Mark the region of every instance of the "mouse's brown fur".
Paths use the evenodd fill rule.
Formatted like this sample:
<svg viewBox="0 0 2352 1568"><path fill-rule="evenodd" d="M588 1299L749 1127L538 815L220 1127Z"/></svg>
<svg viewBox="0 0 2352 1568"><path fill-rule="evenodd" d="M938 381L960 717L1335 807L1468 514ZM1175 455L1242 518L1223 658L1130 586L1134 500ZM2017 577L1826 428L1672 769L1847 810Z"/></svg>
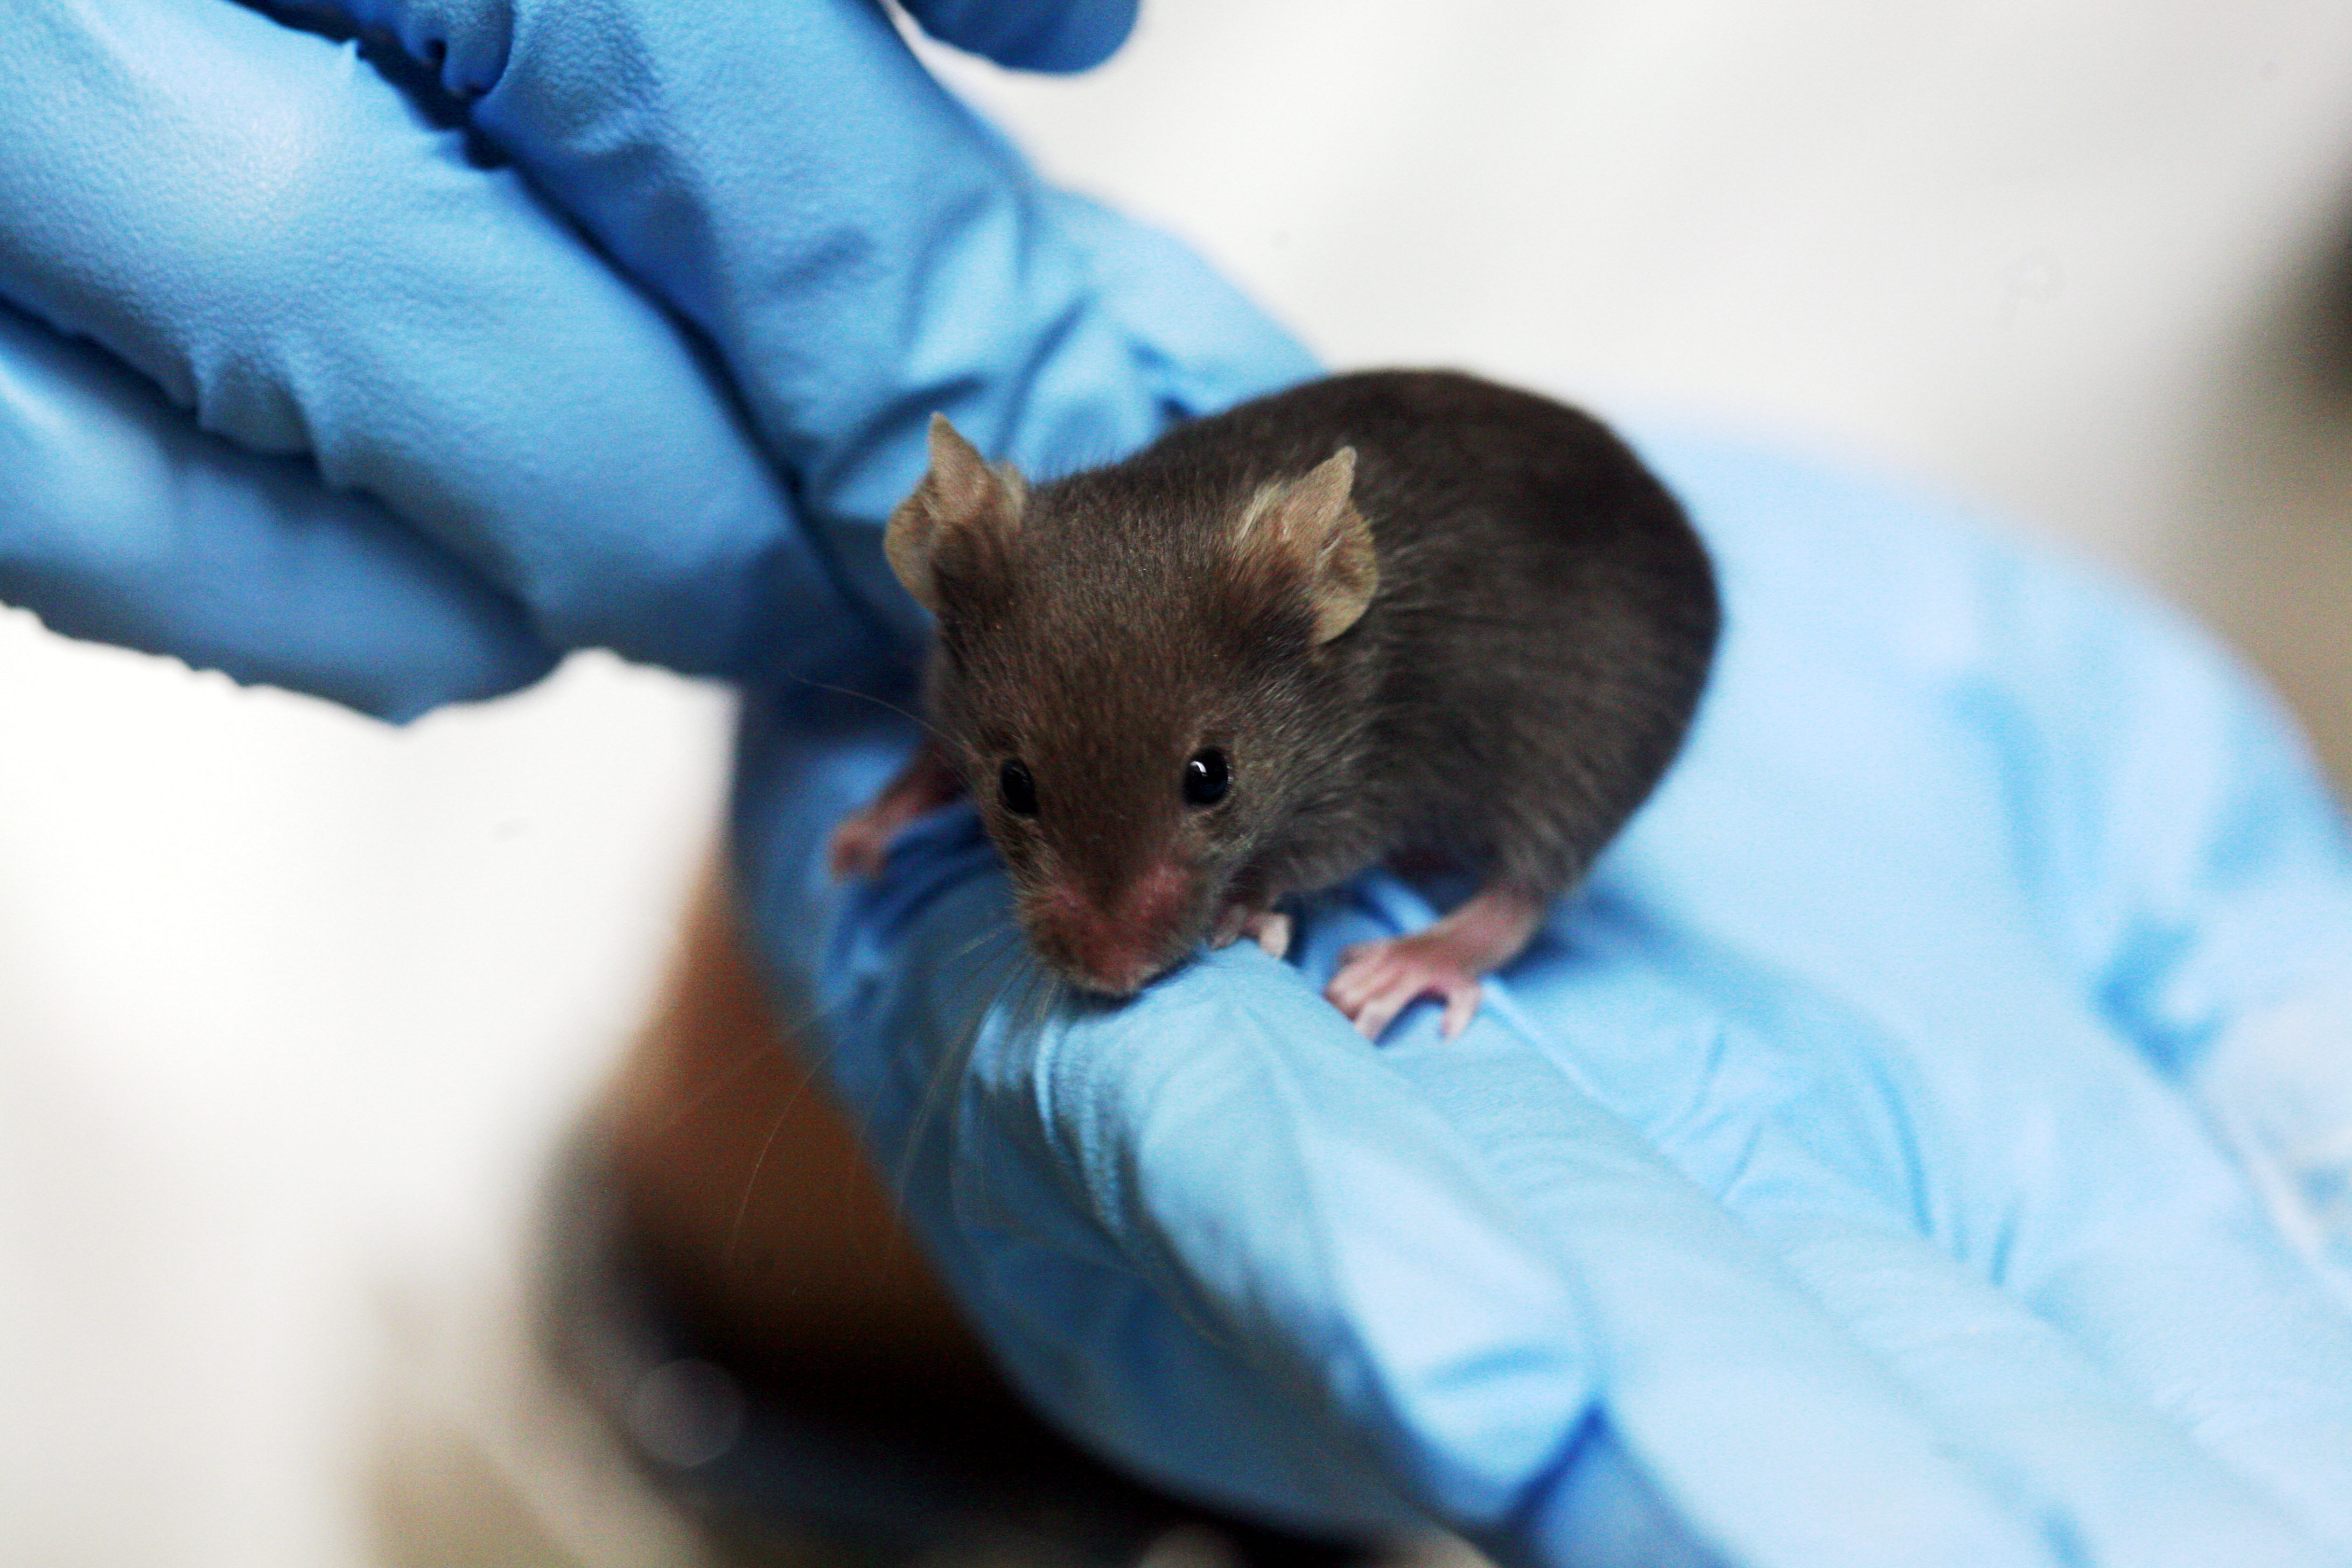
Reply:
<svg viewBox="0 0 2352 1568"><path fill-rule="evenodd" d="M893 518L888 548L900 577L940 620L929 695L944 760L971 790L1014 879L1024 926L1047 963L1089 988L1122 994L1293 893L1323 889L1398 851L1437 852L1482 876L1483 921L1459 918L1452 948L1423 933L1421 967L1475 973L1517 952L1543 907L1572 887L1652 788L1675 752L1705 682L1717 630L1718 605L1708 559L1672 496L1602 425L1555 402L1457 374L1383 372L1320 380L1179 427L1129 460L1029 489L935 424L932 474ZM1186 798L1187 763L1213 750L1226 758L1231 784L1212 805ZM1459 989L1417 972L1356 987L1420 987L1372 1008L1380 1025L1419 991Z"/></svg>

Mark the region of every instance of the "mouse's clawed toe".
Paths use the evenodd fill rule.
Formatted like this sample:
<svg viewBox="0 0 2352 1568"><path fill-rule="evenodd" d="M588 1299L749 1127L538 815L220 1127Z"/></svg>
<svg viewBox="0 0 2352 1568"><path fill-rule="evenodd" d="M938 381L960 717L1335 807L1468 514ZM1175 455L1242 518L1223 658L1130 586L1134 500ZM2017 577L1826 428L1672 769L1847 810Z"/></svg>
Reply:
<svg viewBox="0 0 2352 1568"><path fill-rule="evenodd" d="M1236 936L1245 936L1265 951L1265 957L1277 960L1291 950L1291 917L1278 910L1255 910L1244 902L1230 902L1209 929L1209 947L1215 951L1232 946Z"/></svg>
<svg viewBox="0 0 2352 1568"><path fill-rule="evenodd" d="M1208 942L1213 950L1223 950L1242 935L1253 939L1268 956L1280 960L1287 954L1293 929L1289 915L1282 912L1237 903L1226 906L1212 928Z"/></svg>
<svg viewBox="0 0 2352 1568"><path fill-rule="evenodd" d="M1292 936L1292 921L1287 914L1276 910L1265 910L1257 913L1244 923L1243 931L1254 939L1269 957L1279 960L1287 954Z"/></svg>
<svg viewBox="0 0 2352 1568"><path fill-rule="evenodd" d="M1351 946L1341 954L1341 965L1325 993L1367 1039L1377 1040L1402 1009L1424 994L1444 998L1443 1035L1449 1039L1461 1032L1475 1014L1480 995L1480 976L1444 932L1433 931Z"/></svg>

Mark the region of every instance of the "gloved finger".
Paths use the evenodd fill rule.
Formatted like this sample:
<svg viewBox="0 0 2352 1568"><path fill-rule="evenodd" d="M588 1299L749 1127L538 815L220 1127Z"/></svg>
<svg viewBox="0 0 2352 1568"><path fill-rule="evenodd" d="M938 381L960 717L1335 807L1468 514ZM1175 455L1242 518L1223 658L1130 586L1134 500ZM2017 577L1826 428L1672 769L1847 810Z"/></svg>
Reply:
<svg viewBox="0 0 2352 1568"><path fill-rule="evenodd" d="M1076 1431L1181 1489L1302 1521L1367 1522L1396 1497L1527 1555L1621 1530L1660 1552L1709 1542L1737 1562L2051 1563L2032 1514L1958 1462L1896 1387L1713 1204L1595 1106L1559 1125L1558 1144L1476 1147L1406 1083L1294 972L1240 944L1180 971L1121 1009L1045 1005L998 977L1019 941L1007 925L999 872L969 817L919 826L877 884L830 889L812 869L828 790L852 801L891 767L887 727L814 700L790 700L791 721L754 707L740 814L743 890L754 912L804 943L794 964L837 1051L831 1068L904 1188L934 1256L1024 1387ZM1620 1221L1616 1285L1649 1302L1650 1319L1621 1342L1602 1333L1581 1275L1517 1206L1496 1163L1525 1157ZM1705 1431L1667 1431L1669 1458L1696 1443L1717 1460L1685 1464L1658 1501L1613 1436L1629 1407L1656 1426L1675 1400L1619 1401L1641 1386L1672 1386L1688 1416L1710 1389ZM1551 1497L1626 1510L1610 1521L1544 1511ZM957 1095L940 1109L931 1087L944 1069Z"/></svg>
<svg viewBox="0 0 2352 1568"><path fill-rule="evenodd" d="M2210 1201L2230 1181L2178 1103L2129 1053L2108 1044L2101 1055L2133 1079L2063 1088L2017 1074L2013 1104L1978 1109L2054 1128L2062 1149L2022 1194L1992 1177L2002 1166L1961 1153L1950 1087L1909 1066L1921 1050L1824 995L1619 903L1615 885L1491 987L1483 1017L1460 1041L1440 1042L1423 1019L1387 1056L1481 1148L1540 1149L1577 1124L1580 1103L1553 1086L1570 1080L1635 1118L1628 1136L1675 1160L1780 1261L1952 1447L2037 1520L2064 1560L2104 1563L2333 1563L2326 1480L2345 1464L2340 1420L2352 1342L2304 1290L2286 1292L2212 1237L2140 1235L2141 1219L2186 1217L2160 1198L2082 1192L2126 1162L2149 1190L2186 1180ZM1675 1328L1654 1281L1627 1271L1652 1224L1645 1215L1590 1207L1575 1166L1528 1154L1507 1164L1524 1212L1554 1216L1552 1233L1575 1259L1601 1342L1631 1347L1660 1371L1613 1390L1612 1415L1670 1497L1706 1496L1706 1469L1728 1458L1709 1430L1742 1406L1709 1378L1685 1383L1692 1357L1653 1348ZM2137 1267L2102 1271L2075 1227L2076 1280L2095 1279L2123 1297L2155 1276L2210 1271L2211 1280L2147 1294L2138 1321L2200 1342L2153 1357L2039 1284L2030 1258L2049 1244L2068 1198L2095 1206L2100 1245L2136 1253ZM1970 1213L1969 1186L2000 1186L2012 1214L2000 1271L1952 1256L1974 1236L1921 1234L1918 1210L1879 1173L1922 1152L1945 1156L1933 1215ZM1418 927L1430 914L1402 889L1376 880L1360 889L1386 931ZM1308 933L1310 974L1368 928L1328 920ZM2301 1389L2237 1376L2257 1363L2301 1374ZM2063 1052L2063 1022L2042 1016L2037 1035L2044 1053ZM1789 1070L1792 1047L1803 1050L1817 1088ZM1969 1051L1965 1037L1934 1042L1958 1059ZM2303 1487L2270 1485L2301 1464ZM2236 1429L2201 1429L2221 1409ZM1774 1500L1742 1500L1742 1519ZM1531 1070L1530 1054L1565 1071Z"/></svg>
<svg viewBox="0 0 2352 1568"><path fill-rule="evenodd" d="M356 25L387 30L470 109L471 121L587 228L609 255L698 328L725 363L768 447L795 477L798 497L863 595L915 637L924 624L881 560L879 526L924 471L926 420L940 410L990 456L1051 471L1128 453L1179 414L1224 405L1312 373L1307 357L1226 284L1175 243L1041 184L1013 149L940 89L911 57L876 0L786 0L714 11L650 0L618 0L599 8L592 30L561 0L337 0Z"/></svg>
<svg viewBox="0 0 2352 1568"><path fill-rule="evenodd" d="M2064 756L2066 765L2038 768L2018 797L2019 833L2055 936L2113 1017L2164 1070L2185 1079L2235 1024L2326 979L2352 975L2352 842L2305 744L2276 703L2203 635L2154 606L2109 587L2059 578L2021 588L2036 599L2006 654L2005 700L1976 714L1979 732L2006 755ZM2337 1055L2352 1075L2352 1050Z"/></svg>
<svg viewBox="0 0 2352 1568"><path fill-rule="evenodd" d="M795 655L819 664L863 629L794 526L787 496L734 414L730 395L660 310L625 282L511 172L478 166L459 132L434 123L354 51L220 0L35 0L12 10L0 91L0 293L66 334L89 337L154 382L202 426L258 453L308 453L330 486L361 490L447 547L522 605L534 635L554 647L598 644L693 670L741 665L755 625L790 626ZM54 570L80 572L69 552Z"/></svg>
<svg viewBox="0 0 2352 1568"><path fill-rule="evenodd" d="M2236 1015L2221 1036L2200 1053L2190 1083L2218 1138L2253 1181L2275 1223L2341 1303L2352 1310L2352 963L2341 971L2265 1007Z"/></svg>
<svg viewBox="0 0 2352 1568"><path fill-rule="evenodd" d="M1086 70L1108 58L1125 41L1134 25L1139 0L909 0L905 8L930 37L1009 67L1043 71L1066 72Z"/></svg>
<svg viewBox="0 0 2352 1568"><path fill-rule="evenodd" d="M552 667L557 655L534 636L520 607L424 535L400 525L366 498L324 490L306 463L253 454L198 431L152 386L87 343L71 343L3 304L0 308L0 601L33 609L54 630L180 658L246 680L305 691L388 720L404 721L444 702L488 697L531 683Z"/></svg>
<svg viewBox="0 0 2352 1568"><path fill-rule="evenodd" d="M1753 1021L1705 1052L1622 1057L1592 1031L1558 1027L1557 1039L1621 1111L1746 1216L1740 1192L1800 1194L1825 1214L1874 1194L1880 1223L1911 1226L2059 1330L2084 1358L2222 1463L2258 1482L2322 1538L2352 1545L2352 1349L2343 1311L2284 1253L2247 1184L2106 1010L2109 999L2062 935L2065 878L2039 866L2020 808L2055 771L2093 767L2122 732L2102 721L2011 747L1989 744L1980 717L2020 685L2063 675L2017 659L2059 626L2107 653L2075 674L2102 676L2117 711L2145 700L2129 689L2143 664L2169 684L2168 627L2123 612L2080 575L1954 524L1930 506L1764 455L1653 441L1647 448L1701 519L1725 579L1730 626L1706 712L1674 776L1603 863L1583 919L1513 971L1513 987L1548 1027L1590 1000L1594 971L1568 962L1576 947L1664 961L1719 1014ZM1761 1130L1745 1143L1713 1133L1726 1120ZM2327 878L2297 867L2284 879L2324 891ZM2134 1506L2127 1489L2114 1504L2121 1530Z"/></svg>
<svg viewBox="0 0 2352 1568"><path fill-rule="evenodd" d="M2204 635L2172 612L2071 565L2033 556L1946 503L1770 454L1660 430L1643 444L1693 506L1714 521L1719 563L1747 579L1754 625L1777 632L1787 677L1753 714L1764 724L1803 723L1871 746L1840 746L1835 765L1859 772L1837 810L1869 794L1898 807L1919 793L1891 787L1917 759L1898 757L1840 708L1866 682L1875 713L1901 704L1914 731L1926 720L1948 748L1936 771L1973 791L1934 805L2000 837L2009 881L2027 900L2038 941L2165 1071L2185 1077L2233 1024L2297 994L2343 979L2352 963L2352 847L2341 812L2279 706ZM1832 672L1834 690L1803 691L1798 668ZM1803 838L1801 855L1827 849L1828 832ZM1872 573L1873 594L1853 593L1855 572ZM1867 854L1840 858L1841 873L1868 861Z"/></svg>
<svg viewBox="0 0 2352 1568"><path fill-rule="evenodd" d="M821 1046L824 1068L859 1120L873 1155L913 1215L931 1218L926 1250L956 1285L985 1269L986 1247L943 1219L952 1207L942 1135L952 1123L940 1093L961 1077L935 1070L940 1057L961 1058L972 1038L961 1021L925 1016L937 1005L968 1007L982 993L963 984L974 965L999 965L1018 945L990 902L998 894L992 848L950 810L902 833L883 878L842 883L823 867L822 847L835 822L871 799L910 754L916 734L902 715L844 691L789 687L747 692L733 803L736 889L796 1034ZM1303 1525L1399 1525L1415 1517L1406 1504L1366 1472L1348 1435L1297 1407L1268 1413L1253 1372L1232 1350L1187 1330L1169 1342L1166 1308L1128 1268L1076 1257L1056 1268L1049 1259L1034 1282L1045 1314L1076 1293L1069 1317L1134 1327L1098 1345L1101 1360L1071 1367L1061 1398L1103 1406L1113 1424L1154 1422L1170 1464L1186 1474L1221 1473L1203 1492ZM960 900L961 923L933 945L940 978L908 965L902 930L943 900ZM1096 1421L1085 1412L1068 1425L1076 1437L1100 1447ZM1035 995L1024 985L1003 1000L1024 1008ZM885 992L896 997L897 1018L883 1018ZM991 1309L975 1306L976 1320L990 1335Z"/></svg>
<svg viewBox="0 0 2352 1568"><path fill-rule="evenodd" d="M2012 573L1999 609L2000 669L1952 706L1955 727L1976 737L2012 779L2002 834L2032 899L2032 918L2107 1021L2158 1068L2191 1090L2240 1163L2260 1181L2273 1217L2346 1302L2352 1302L2352 838L2302 739L2275 701L2201 633L2127 593L2069 572Z"/></svg>
<svg viewBox="0 0 2352 1568"><path fill-rule="evenodd" d="M1290 1395L1324 1428L1355 1432L1377 1477L1442 1520L1522 1559L1553 1531L1597 1525L1553 1518L1545 1498L1578 1494L1588 1424L1599 1417L1666 1501L1665 1519L1733 1561L1763 1563L2048 1562L2032 1510L1953 1459L1947 1437L1720 1209L1538 1056L1507 1045L1502 1075L1466 1032L1439 1078L1476 1104L1471 1115L1397 1072L1293 973L1244 952L1180 972L1131 1005L982 1022L951 1155L953 1236L986 1238L982 1304L1034 1394L1069 1409L1070 1377L1138 1327L1131 1300L1108 1323L1035 1288L1067 1258L1130 1269L1161 1318L1155 1341L1229 1344L1265 1388ZM1110 1426L1099 1404L1079 1406L1091 1430L1139 1462L1170 1462L1157 1398L1119 1410L1134 1426ZM1230 1483L1234 1455L1220 1444L1186 1484ZM1208 1433L1231 1431L1231 1412L1199 1412Z"/></svg>

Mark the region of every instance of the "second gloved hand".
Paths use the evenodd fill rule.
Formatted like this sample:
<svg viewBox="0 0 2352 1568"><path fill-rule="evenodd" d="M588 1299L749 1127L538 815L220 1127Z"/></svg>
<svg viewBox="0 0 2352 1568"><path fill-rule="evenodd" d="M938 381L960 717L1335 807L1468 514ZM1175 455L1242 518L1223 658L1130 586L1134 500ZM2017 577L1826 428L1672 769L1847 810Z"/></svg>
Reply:
<svg viewBox="0 0 2352 1568"><path fill-rule="evenodd" d="M168 652L398 718L526 683L568 649L596 645L692 672L869 680L905 655L920 625L880 563L879 521L920 471L921 426L935 408L1033 467L1139 443L1172 415L1267 389L1310 368L1297 350L1177 246L1040 184L1010 149L929 79L869 0L800 0L730 18L662 6L375 3L305 7L361 44L289 26L230 0L32 0L0 25L0 434L13 482L0 496L0 595L72 633ZM1118 41L1132 6L930 5L939 29L1024 63L1075 65Z"/></svg>
<svg viewBox="0 0 2352 1568"><path fill-rule="evenodd" d="M1691 440L1650 448L1718 552L1731 631L1702 722L1667 785L1452 1043L1427 1007L1374 1049L1318 994L1341 946L1426 920L1418 894L1383 876L1303 923L1303 973L1240 945L1181 970L1125 1007L1036 1005L993 858L967 812L919 825L876 885L831 889L814 854L825 826L882 779L905 735L853 706L777 692L748 731L742 803L745 884L839 1046L832 1076L904 1166L910 1204L936 1258L1033 1398L1150 1474L1220 1500L1328 1527L1434 1515L1513 1562L1757 1563L2340 1563L2352 1545L2352 1317L2280 1238L2171 1076L2285 1000L2326 1001L2352 970L2352 871L2334 809L2275 715L2192 636L2097 584L2012 550L1915 500Z"/></svg>

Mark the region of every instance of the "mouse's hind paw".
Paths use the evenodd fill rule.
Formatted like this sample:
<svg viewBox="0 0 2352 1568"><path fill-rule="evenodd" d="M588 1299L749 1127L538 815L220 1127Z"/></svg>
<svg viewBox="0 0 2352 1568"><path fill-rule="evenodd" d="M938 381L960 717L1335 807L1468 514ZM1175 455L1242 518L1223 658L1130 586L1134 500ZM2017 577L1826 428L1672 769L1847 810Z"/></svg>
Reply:
<svg viewBox="0 0 2352 1568"><path fill-rule="evenodd" d="M1403 1008L1424 995L1439 996L1445 1002L1441 1031L1448 1039L1458 1034L1475 1015L1480 996L1480 973L1465 963L1465 957L1433 930L1414 935L1359 944L1342 952L1340 966L1326 991L1327 998L1340 1009L1366 1038L1377 1040Z"/></svg>
<svg viewBox="0 0 2352 1568"><path fill-rule="evenodd" d="M1479 1003L1481 977L1518 953L1528 942L1544 908L1542 900L1507 887L1488 886L1427 929L1412 934L1358 944L1342 952L1339 967L1325 994L1368 1039L1377 1039L1400 1012L1424 994L1444 998L1443 1035L1449 1039L1461 1032L1475 1014Z"/></svg>

